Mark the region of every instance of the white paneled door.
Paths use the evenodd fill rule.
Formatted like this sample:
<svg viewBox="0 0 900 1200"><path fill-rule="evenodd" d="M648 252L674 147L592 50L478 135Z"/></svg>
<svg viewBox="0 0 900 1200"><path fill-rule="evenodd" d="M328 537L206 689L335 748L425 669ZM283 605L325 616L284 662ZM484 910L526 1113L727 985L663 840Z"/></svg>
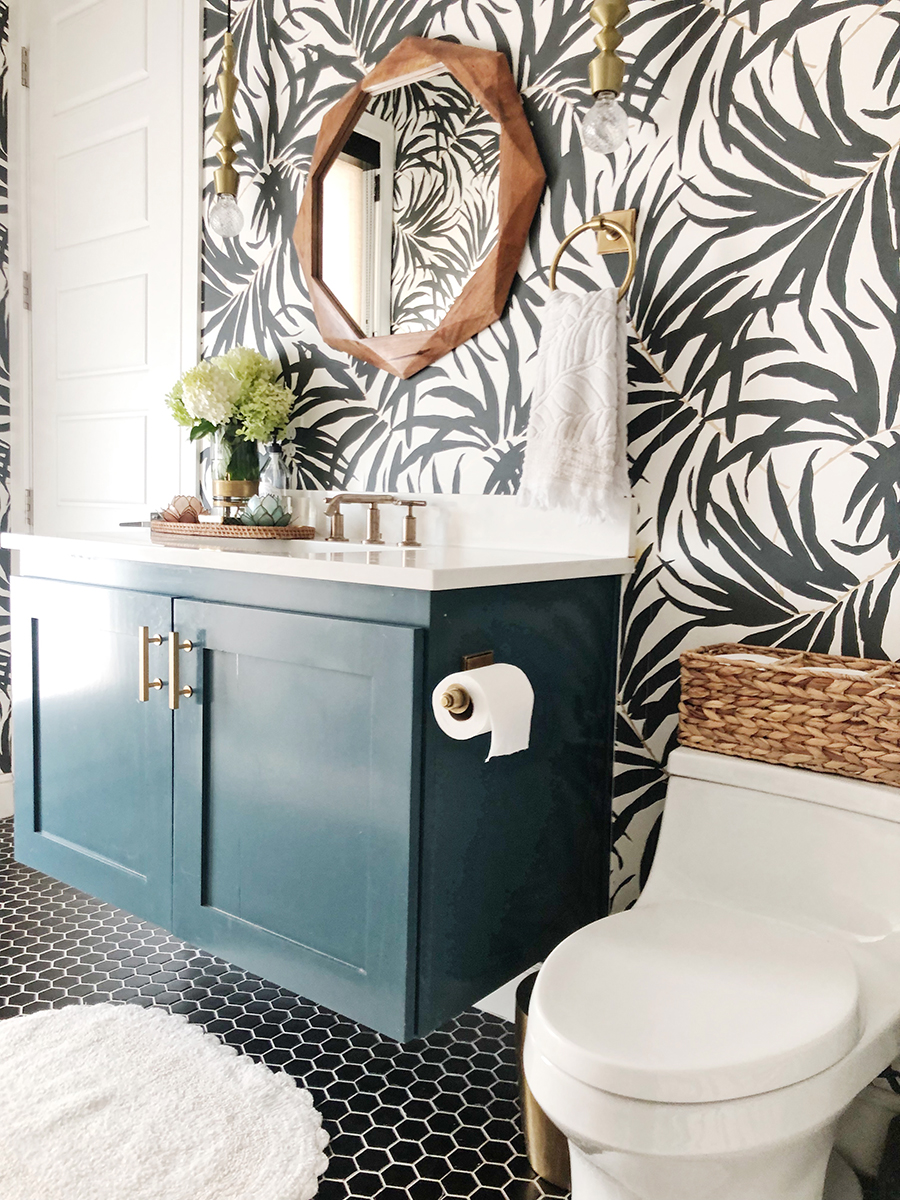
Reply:
<svg viewBox="0 0 900 1200"><path fill-rule="evenodd" d="M199 0L28 0L26 38L30 62L27 129L29 243L25 257L31 276L32 482L36 533L111 531L122 521L142 519L193 481L182 477L183 439L162 401L183 368L196 360L199 181Z"/></svg>

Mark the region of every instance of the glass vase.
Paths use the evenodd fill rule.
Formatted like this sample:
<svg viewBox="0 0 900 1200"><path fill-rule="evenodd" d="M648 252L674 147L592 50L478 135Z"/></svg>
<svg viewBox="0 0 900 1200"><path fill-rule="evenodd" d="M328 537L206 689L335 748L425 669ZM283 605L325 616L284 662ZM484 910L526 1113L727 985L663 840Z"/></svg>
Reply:
<svg viewBox="0 0 900 1200"><path fill-rule="evenodd" d="M260 458L257 443L249 442L235 436L226 428L219 428L211 439L211 465L213 505L224 510L226 518L234 516L245 506L248 499L259 492Z"/></svg>

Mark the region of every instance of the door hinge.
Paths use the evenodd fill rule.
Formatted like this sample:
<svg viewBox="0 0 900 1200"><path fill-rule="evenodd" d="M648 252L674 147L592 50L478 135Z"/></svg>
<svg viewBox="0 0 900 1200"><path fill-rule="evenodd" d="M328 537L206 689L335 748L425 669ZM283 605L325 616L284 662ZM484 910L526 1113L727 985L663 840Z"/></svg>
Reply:
<svg viewBox="0 0 900 1200"><path fill-rule="evenodd" d="M30 272L23 272L23 287L22 296L23 308L30 311L32 307L31 280Z"/></svg>
<svg viewBox="0 0 900 1200"><path fill-rule="evenodd" d="M381 173L379 170L375 175L374 184L373 203L379 203L381 196Z"/></svg>
<svg viewBox="0 0 900 1200"><path fill-rule="evenodd" d="M30 88L30 70L29 51L28 47L21 47L21 83L24 88Z"/></svg>
<svg viewBox="0 0 900 1200"><path fill-rule="evenodd" d="M29 488L24 491L24 514L26 527L33 527L33 489Z"/></svg>

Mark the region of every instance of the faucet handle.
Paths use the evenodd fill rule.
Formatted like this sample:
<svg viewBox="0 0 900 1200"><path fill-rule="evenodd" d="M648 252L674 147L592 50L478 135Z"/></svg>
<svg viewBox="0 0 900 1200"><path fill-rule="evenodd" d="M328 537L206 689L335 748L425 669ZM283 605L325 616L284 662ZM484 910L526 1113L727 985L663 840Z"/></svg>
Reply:
<svg viewBox="0 0 900 1200"><path fill-rule="evenodd" d="M415 547L422 544L416 540L416 518L413 513L413 507L426 506L427 502L423 500L409 500L397 497L395 503L406 507L407 513L403 522L403 540L398 543L400 547Z"/></svg>
<svg viewBox="0 0 900 1200"><path fill-rule="evenodd" d="M330 521L329 533L325 541L338 542L344 542L348 540L344 535L344 517L340 509L340 503L344 496L339 495L330 499L324 510Z"/></svg>

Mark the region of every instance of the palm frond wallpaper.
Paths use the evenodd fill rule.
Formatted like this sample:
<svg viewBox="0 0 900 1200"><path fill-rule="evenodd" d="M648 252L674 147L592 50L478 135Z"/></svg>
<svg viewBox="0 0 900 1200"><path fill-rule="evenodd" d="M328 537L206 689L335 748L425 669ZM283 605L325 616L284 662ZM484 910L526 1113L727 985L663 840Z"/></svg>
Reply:
<svg viewBox="0 0 900 1200"><path fill-rule="evenodd" d="M396 136L392 202L393 222L391 281L391 333L435 329L461 292L464 285L495 245L498 231L499 168L499 126L466 89L448 73L379 94L368 104L367 113L392 125Z"/></svg>
<svg viewBox="0 0 900 1200"><path fill-rule="evenodd" d="M625 587L612 886L616 908L634 902L652 860L665 788L664 761L676 738L679 651L707 641L736 640L895 658L900 654L900 423L900 234L895 200L900 192L900 0L633 0L623 32L631 142L612 157L584 152L580 139L592 29L584 0L249 0L235 7L240 55L243 198L250 222L241 243L208 242L205 248L205 349L209 354L246 340L279 357L298 393L290 450L299 478L312 487L511 493L517 488L549 262L563 233L599 209L638 208L639 264L630 295L629 459L638 512L639 559ZM548 187L503 320L405 383L325 349L317 334L289 238L319 120L348 86L407 34L452 38L505 52L512 66L548 173ZM585 238L563 262L565 288L596 287L606 276ZM224 23L224 0L208 0L207 123L215 121L213 80Z"/></svg>

